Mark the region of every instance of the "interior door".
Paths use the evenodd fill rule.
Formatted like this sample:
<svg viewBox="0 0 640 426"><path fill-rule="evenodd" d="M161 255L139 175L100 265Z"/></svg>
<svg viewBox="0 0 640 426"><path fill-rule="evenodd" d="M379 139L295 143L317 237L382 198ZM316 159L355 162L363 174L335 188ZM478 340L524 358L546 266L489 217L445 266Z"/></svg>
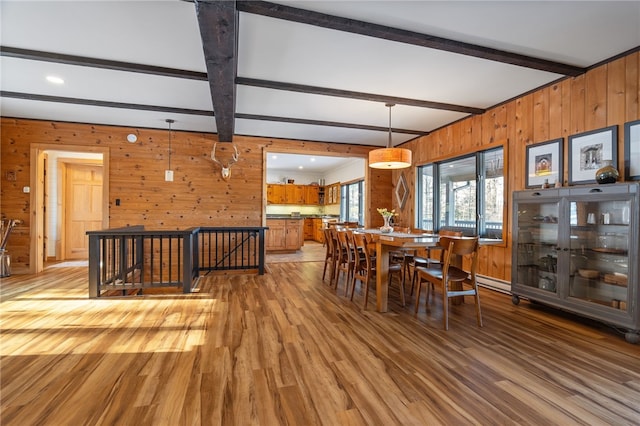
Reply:
<svg viewBox="0 0 640 426"><path fill-rule="evenodd" d="M73 164L69 163L66 168L65 179L65 259L88 259L88 242L87 231L98 230L102 228L102 203L103 167L96 165Z"/></svg>

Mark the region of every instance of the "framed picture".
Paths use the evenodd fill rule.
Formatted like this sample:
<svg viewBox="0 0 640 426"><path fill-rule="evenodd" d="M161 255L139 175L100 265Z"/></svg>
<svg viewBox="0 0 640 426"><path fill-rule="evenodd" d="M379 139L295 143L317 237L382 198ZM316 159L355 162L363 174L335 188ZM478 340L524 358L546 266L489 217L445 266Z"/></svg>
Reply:
<svg viewBox="0 0 640 426"><path fill-rule="evenodd" d="M595 172L604 165L603 160L611 160L613 165L617 165L617 125L605 128L591 131L569 136L569 184L580 184L595 183Z"/></svg>
<svg viewBox="0 0 640 426"><path fill-rule="evenodd" d="M562 182L563 178L563 138L553 140L526 146L526 180L525 184L526 188L540 188L546 181L552 186L555 184L556 180Z"/></svg>
<svg viewBox="0 0 640 426"><path fill-rule="evenodd" d="M635 120L637 121L628 122L624 124L625 162L625 176L626 180L640 180L640 120Z"/></svg>

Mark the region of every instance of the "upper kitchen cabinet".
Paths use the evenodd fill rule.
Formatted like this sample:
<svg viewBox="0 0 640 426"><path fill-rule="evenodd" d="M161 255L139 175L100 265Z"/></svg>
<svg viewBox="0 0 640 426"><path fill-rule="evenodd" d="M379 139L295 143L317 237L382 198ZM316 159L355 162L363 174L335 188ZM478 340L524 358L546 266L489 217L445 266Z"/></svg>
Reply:
<svg viewBox="0 0 640 426"><path fill-rule="evenodd" d="M340 184L341 183L337 182L330 185L326 186L325 191L326 203L327 205L338 204L340 203Z"/></svg>
<svg viewBox="0 0 640 426"><path fill-rule="evenodd" d="M305 186L305 204L310 205L318 205L320 204L319 195L319 188L321 188L317 185L309 185Z"/></svg>
<svg viewBox="0 0 640 426"><path fill-rule="evenodd" d="M285 185L267 184L267 204L286 204L286 198Z"/></svg>
<svg viewBox="0 0 640 426"><path fill-rule="evenodd" d="M319 187L315 185L275 184L267 184L267 204L283 204L306 205L319 205Z"/></svg>

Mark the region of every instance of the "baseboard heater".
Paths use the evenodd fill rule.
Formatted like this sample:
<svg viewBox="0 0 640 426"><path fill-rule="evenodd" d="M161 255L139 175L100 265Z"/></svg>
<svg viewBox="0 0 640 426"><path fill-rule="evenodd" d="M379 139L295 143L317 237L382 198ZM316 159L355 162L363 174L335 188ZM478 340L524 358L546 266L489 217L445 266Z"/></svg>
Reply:
<svg viewBox="0 0 640 426"><path fill-rule="evenodd" d="M509 294L511 294L511 286L510 282L509 282L491 277L485 276L478 274L477 277L478 284L483 287L493 290Z"/></svg>

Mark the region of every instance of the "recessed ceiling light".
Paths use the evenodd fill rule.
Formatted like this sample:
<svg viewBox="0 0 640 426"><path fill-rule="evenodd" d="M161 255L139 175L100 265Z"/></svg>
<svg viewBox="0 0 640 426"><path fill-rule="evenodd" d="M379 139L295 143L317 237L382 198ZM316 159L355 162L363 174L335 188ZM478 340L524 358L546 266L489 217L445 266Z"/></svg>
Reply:
<svg viewBox="0 0 640 426"><path fill-rule="evenodd" d="M278 158L277 155L272 155L272 157L271 158L275 160L276 159Z"/></svg>
<svg viewBox="0 0 640 426"><path fill-rule="evenodd" d="M310 157L310 161L312 162L315 162L316 160L316 159L312 157L311 159Z"/></svg>
<svg viewBox="0 0 640 426"><path fill-rule="evenodd" d="M50 75L46 77L46 80L51 83L60 85L63 84L64 84L64 80L62 78L55 76Z"/></svg>
<svg viewBox="0 0 640 426"><path fill-rule="evenodd" d="M303 169L303 166L300 166L297 168L302 169Z"/></svg>

